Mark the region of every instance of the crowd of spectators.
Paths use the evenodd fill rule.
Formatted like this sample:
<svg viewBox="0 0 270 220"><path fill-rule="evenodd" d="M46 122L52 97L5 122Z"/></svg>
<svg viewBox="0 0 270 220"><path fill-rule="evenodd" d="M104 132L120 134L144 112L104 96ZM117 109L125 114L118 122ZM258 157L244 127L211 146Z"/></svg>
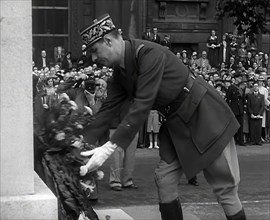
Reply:
<svg viewBox="0 0 270 220"><path fill-rule="evenodd" d="M238 119L241 126L241 134L236 136L236 140L239 144L244 145L249 141L254 142L251 133L252 129L250 125L251 115L248 108L248 98L250 94L254 92L253 86L255 82L260 82L258 87L266 89L259 89L260 93L263 93L265 99L262 124L262 141L269 141L270 120L268 114L268 105L269 107L268 94L270 91L269 82L269 54L257 51L255 47L250 46L244 38L240 38L231 34L224 34L220 42L213 29L206 44L206 50L200 51L193 51L189 55L186 49L176 52L179 62L183 62L195 76L204 78L211 86L215 87L218 93L226 100ZM92 104L94 99L90 94L94 94L99 88L106 90L107 83L108 79L112 76L113 70L106 67L100 67L92 63L89 52L83 52L86 45L82 45L82 54L76 59L74 59L71 52L63 53L62 47L57 47L57 53L53 59L47 57L46 51L42 49L40 57L35 58L33 62L33 92L34 100L37 95L41 98L41 102L44 108L48 108L52 105L53 95L71 88L83 88L84 92L80 95L71 95L74 100L79 103L79 108L85 109L84 106L88 106L93 113L97 112L98 108L94 108ZM170 36L166 34L162 40L156 28L150 29L148 27L142 38L162 45L171 50ZM231 92L231 87L236 87L235 92ZM106 97L106 93L102 92L102 99Z"/></svg>

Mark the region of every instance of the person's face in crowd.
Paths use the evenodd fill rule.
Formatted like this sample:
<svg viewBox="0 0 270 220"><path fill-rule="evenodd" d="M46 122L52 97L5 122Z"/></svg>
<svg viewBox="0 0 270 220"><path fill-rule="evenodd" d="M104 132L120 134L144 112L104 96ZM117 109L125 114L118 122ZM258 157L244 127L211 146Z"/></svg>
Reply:
<svg viewBox="0 0 270 220"><path fill-rule="evenodd" d="M253 65L253 69L256 69L258 66L256 62L254 62Z"/></svg>
<svg viewBox="0 0 270 220"><path fill-rule="evenodd" d="M255 60L259 60L259 55L257 53L255 56Z"/></svg>
<svg viewBox="0 0 270 220"><path fill-rule="evenodd" d="M83 52L86 48L86 45L84 43L82 46L82 50Z"/></svg>
<svg viewBox="0 0 270 220"><path fill-rule="evenodd" d="M55 65L55 71L57 71L61 68L60 67L57 63L57 65Z"/></svg>
<svg viewBox="0 0 270 220"><path fill-rule="evenodd" d="M229 81L225 81L225 87L227 87L228 88L231 84L231 82Z"/></svg>
<svg viewBox="0 0 270 220"><path fill-rule="evenodd" d="M118 31L121 36L122 34L122 29L120 28L119 27Z"/></svg>
<svg viewBox="0 0 270 220"><path fill-rule="evenodd" d="M235 79L235 78L231 78L231 81L234 85L236 80Z"/></svg>
<svg viewBox="0 0 270 220"><path fill-rule="evenodd" d="M222 36L222 40L225 41L226 41L227 36L225 34Z"/></svg>
<svg viewBox="0 0 270 220"><path fill-rule="evenodd" d="M94 71L97 67L97 65L95 64L93 64L92 68Z"/></svg>
<svg viewBox="0 0 270 220"><path fill-rule="evenodd" d="M252 57L252 53L250 52L248 52L247 55L248 58L251 58Z"/></svg>
<svg viewBox="0 0 270 220"><path fill-rule="evenodd" d="M220 69L225 69L226 66L224 62L222 62L220 66L222 68Z"/></svg>
<svg viewBox="0 0 270 220"><path fill-rule="evenodd" d="M207 82L212 86L214 86L213 82L214 81L210 80Z"/></svg>
<svg viewBox="0 0 270 220"><path fill-rule="evenodd" d="M204 60L207 56L207 55L206 51L203 51L202 53L202 57Z"/></svg>
<svg viewBox="0 0 270 220"><path fill-rule="evenodd" d="M42 58L46 58L46 51L44 49L41 53Z"/></svg>
<svg viewBox="0 0 270 220"><path fill-rule="evenodd" d="M157 28L153 28L153 31L154 35L157 35L157 31L158 33Z"/></svg>
<svg viewBox="0 0 270 220"><path fill-rule="evenodd" d="M230 58L230 63L233 64L234 62L235 61L233 57Z"/></svg>
<svg viewBox="0 0 270 220"><path fill-rule="evenodd" d="M267 53L264 54L264 59L267 60L269 59L269 57Z"/></svg>
<svg viewBox="0 0 270 220"><path fill-rule="evenodd" d="M69 53L68 52L66 56L68 60L69 59L71 58L71 54Z"/></svg>
<svg viewBox="0 0 270 220"><path fill-rule="evenodd" d="M50 68L50 73L53 74L57 73L56 72L55 68L53 67Z"/></svg>
<svg viewBox="0 0 270 220"><path fill-rule="evenodd" d="M57 47L57 53L60 54L61 54L62 50L62 48L61 47Z"/></svg>
<svg viewBox="0 0 270 220"><path fill-rule="evenodd" d="M243 67L243 64L240 60L238 63L238 67L240 68Z"/></svg>
<svg viewBox="0 0 270 220"><path fill-rule="evenodd" d="M183 54L182 52L182 56L183 58L187 58L187 53L184 52Z"/></svg>
<svg viewBox="0 0 270 220"><path fill-rule="evenodd" d="M258 92L259 90L259 85L256 81L253 85L253 88L255 92Z"/></svg>
<svg viewBox="0 0 270 220"><path fill-rule="evenodd" d="M219 76L216 72L213 76L213 80L215 81L220 78L219 77Z"/></svg>
<svg viewBox="0 0 270 220"><path fill-rule="evenodd" d="M47 83L49 87L53 87L53 79L51 78L50 77L47 81Z"/></svg>
<svg viewBox="0 0 270 220"><path fill-rule="evenodd" d="M45 73L48 73L49 72L49 68L47 67L45 67L44 70Z"/></svg>
<svg viewBox="0 0 270 220"><path fill-rule="evenodd" d="M270 86L270 77L268 77L266 82L268 87Z"/></svg>
<svg viewBox="0 0 270 220"><path fill-rule="evenodd" d="M216 33L215 30L212 30L211 32L211 36L215 36Z"/></svg>
<svg viewBox="0 0 270 220"><path fill-rule="evenodd" d="M197 54L193 54L195 55L192 55L192 57L195 61L197 58Z"/></svg>
<svg viewBox="0 0 270 220"><path fill-rule="evenodd" d="M242 42L240 46L243 50L245 48L245 44L243 43Z"/></svg>
<svg viewBox="0 0 270 220"><path fill-rule="evenodd" d="M104 96L106 92L107 87L107 83L102 79L97 79L96 82L96 89L95 96L98 98L100 98Z"/></svg>
<svg viewBox="0 0 270 220"><path fill-rule="evenodd" d="M181 56L180 52L177 52L176 55L179 60L181 57Z"/></svg>

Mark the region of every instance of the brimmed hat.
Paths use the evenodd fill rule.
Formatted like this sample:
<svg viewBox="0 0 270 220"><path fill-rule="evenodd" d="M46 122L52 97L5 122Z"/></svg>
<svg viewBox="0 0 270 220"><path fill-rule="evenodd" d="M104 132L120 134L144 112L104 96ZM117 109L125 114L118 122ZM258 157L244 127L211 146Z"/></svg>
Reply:
<svg viewBox="0 0 270 220"><path fill-rule="evenodd" d="M197 54L197 52L195 50L193 53L192 51L192 56L198 55Z"/></svg>
<svg viewBox="0 0 270 220"><path fill-rule="evenodd" d="M187 51L185 50L183 50L182 53L187 53Z"/></svg>
<svg viewBox="0 0 270 220"><path fill-rule="evenodd" d="M85 51L88 47L92 45L99 40L103 38L103 36L104 36L112 31L116 28L109 14L104 14L104 15L96 19L89 25L87 27L80 30L80 34L82 41L82 43L86 45L86 48L83 50Z"/></svg>
<svg viewBox="0 0 270 220"><path fill-rule="evenodd" d="M258 81L264 81L265 80L264 76L259 76Z"/></svg>

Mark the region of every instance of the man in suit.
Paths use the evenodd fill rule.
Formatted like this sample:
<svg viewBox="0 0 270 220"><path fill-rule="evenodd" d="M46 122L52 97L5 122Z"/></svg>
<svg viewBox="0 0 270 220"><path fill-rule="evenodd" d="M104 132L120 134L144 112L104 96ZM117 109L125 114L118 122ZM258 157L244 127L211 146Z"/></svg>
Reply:
<svg viewBox="0 0 270 220"><path fill-rule="evenodd" d="M200 58L198 58L195 62L197 67L198 66L200 68L201 72L205 73L204 74L208 73L211 69L211 67L209 61L207 57L207 53L206 51L202 51L202 54Z"/></svg>
<svg viewBox="0 0 270 220"><path fill-rule="evenodd" d="M38 69L42 69L46 67L50 67L51 63L52 65L52 60L48 57L47 56L46 50L42 50L41 52L41 56L39 57L38 58L36 62L36 65Z"/></svg>
<svg viewBox="0 0 270 220"><path fill-rule="evenodd" d="M233 136L237 132L239 125L228 105L212 86L200 77L194 77L183 63L171 52L163 46L146 41L136 39L134 40L124 41L117 31L110 16L106 14L98 19L80 32L82 40L91 52L93 61L106 66L114 66L113 78L108 87L108 97L97 114L95 120L88 126L82 132L86 142L94 144L103 131L108 129L113 118L119 111L124 102L129 101L130 105L126 114L107 143L91 151L81 152L83 156L92 156L85 166L80 167L80 174L84 175L100 167L112 154L119 147L126 149L129 145L146 119L151 109L159 110L166 118L166 122L162 124L159 134L160 146L159 150L161 159L155 171L155 179L158 192L160 213L163 220L183 220L182 208L178 194L178 185L183 172L188 179L203 171L206 179L211 186L228 219L246 220L245 214L238 196L238 185L240 180L237 154ZM98 30L93 35L93 29Z"/></svg>
<svg viewBox="0 0 270 220"><path fill-rule="evenodd" d="M144 40L146 40L151 41L152 37L151 28L150 27L146 27L146 31L143 33L142 38Z"/></svg>
<svg viewBox="0 0 270 220"><path fill-rule="evenodd" d="M234 77L235 79L234 83L231 84L228 89L226 93L226 100L232 110L240 125L240 127L238 130L237 134L235 135L236 143L242 146L245 146L244 140L243 127L244 104L244 95L242 90L240 90L239 86L242 80L242 76L240 73L236 73Z"/></svg>
<svg viewBox="0 0 270 220"><path fill-rule="evenodd" d="M77 69L83 68L89 66L93 64L90 57L91 57L90 53L89 52L85 50L86 46L84 43L82 46L82 53L77 61Z"/></svg>
<svg viewBox="0 0 270 220"><path fill-rule="evenodd" d="M261 139L262 127L262 121L265 103L264 100L264 95L260 94L259 91L259 86L258 82L254 82L253 87L254 91L249 95L248 100L248 108L250 115L250 133L251 144L260 145L262 145Z"/></svg>
<svg viewBox="0 0 270 220"><path fill-rule="evenodd" d="M152 41L156 43L160 44L161 39L160 41L160 35L159 37L158 31L156 27L154 27L153 30Z"/></svg>

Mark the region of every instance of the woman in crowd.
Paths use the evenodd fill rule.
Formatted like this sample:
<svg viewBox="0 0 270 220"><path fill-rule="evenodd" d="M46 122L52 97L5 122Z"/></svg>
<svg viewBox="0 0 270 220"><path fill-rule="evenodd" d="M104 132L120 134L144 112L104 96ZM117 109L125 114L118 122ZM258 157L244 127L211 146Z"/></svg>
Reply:
<svg viewBox="0 0 270 220"><path fill-rule="evenodd" d="M218 54L219 56L219 49L220 45L218 41L218 39L216 35L216 31L215 30L211 30L211 34L208 39L207 42L206 46L209 48L208 53L208 58L211 66L218 67L219 59Z"/></svg>
<svg viewBox="0 0 270 220"><path fill-rule="evenodd" d="M73 65L71 56L71 52L67 52L65 56L64 57L63 61L62 62L62 69L66 72L70 71L71 70Z"/></svg>

